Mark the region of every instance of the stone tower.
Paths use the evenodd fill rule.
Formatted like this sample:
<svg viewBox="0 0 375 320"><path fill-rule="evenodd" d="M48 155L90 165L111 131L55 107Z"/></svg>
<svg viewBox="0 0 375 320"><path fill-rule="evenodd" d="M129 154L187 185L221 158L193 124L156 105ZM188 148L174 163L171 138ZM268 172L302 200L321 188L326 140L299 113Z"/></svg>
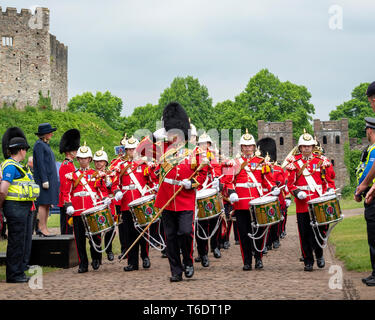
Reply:
<svg viewBox="0 0 375 320"><path fill-rule="evenodd" d="M334 166L334 170L336 174L336 180L335 178L336 187L342 188L346 185L349 185L349 179L347 169L344 162L344 147L345 143L349 144L348 123L348 119L344 119L333 121L321 121L315 118L314 123L314 133L318 141L319 141L325 152L325 156L331 161Z"/></svg>
<svg viewBox="0 0 375 320"><path fill-rule="evenodd" d="M49 9L45 8L37 8L33 15L29 9L23 9L18 14L16 8L7 8L5 12L0 9L0 109L4 103L10 105L14 103L18 109L22 109L27 105L36 105L39 98L39 92L40 90L45 98L50 94L52 104L54 109L66 110L68 100L67 73L67 63L68 49L64 44L57 41L55 36L49 33Z"/></svg>
<svg viewBox="0 0 375 320"><path fill-rule="evenodd" d="M284 160L288 154L293 148L295 144L293 138L293 123L290 119L283 122L266 122L263 120L258 120L258 140L263 139L261 138L269 137L275 140L276 144L277 152L277 159L279 164L282 164Z"/></svg>

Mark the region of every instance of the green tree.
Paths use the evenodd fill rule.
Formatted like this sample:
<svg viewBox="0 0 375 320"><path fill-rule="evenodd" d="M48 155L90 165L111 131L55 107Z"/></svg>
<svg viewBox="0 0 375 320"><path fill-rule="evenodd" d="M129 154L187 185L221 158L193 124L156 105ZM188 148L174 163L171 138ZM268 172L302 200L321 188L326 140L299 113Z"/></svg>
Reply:
<svg viewBox="0 0 375 320"><path fill-rule="evenodd" d="M83 112L94 113L99 117L105 120L105 122L115 129L121 129L121 114L123 103L121 99L117 97L112 95L108 90L104 94L100 92L96 92L95 96L90 92L86 92L81 95L77 95L70 100L68 104L68 111L75 112Z"/></svg>
<svg viewBox="0 0 375 320"><path fill-rule="evenodd" d="M214 111L212 104L212 100L209 96L208 90L205 86L200 84L198 79L196 79L191 76L184 77L176 77L172 82L169 88L166 88L160 97L158 105L161 111L169 103L173 101L177 101L183 106L191 120L191 122L195 125L197 129L201 128L208 129L215 128L215 122L213 113Z"/></svg>
<svg viewBox="0 0 375 320"><path fill-rule="evenodd" d="M257 138L257 120L264 120L268 122L293 120L293 132L295 139L300 136L304 128L308 131L312 132L312 127L310 123L312 116L315 112L315 108L310 102L311 95L305 86L294 84L288 81L282 82L273 74L266 69L263 69L250 79L244 91L235 97L235 101L233 106L237 113L241 115L248 115L245 119L246 125L253 135ZM232 121L230 118L226 121Z"/></svg>
<svg viewBox="0 0 375 320"><path fill-rule="evenodd" d="M348 101L342 103L341 105L337 106L335 110L331 111L329 115L331 120L339 120L343 118L348 118L349 137L361 139L363 137L365 137L364 122L365 117L373 116L374 113L368 100L366 95L366 91L369 83L362 83L354 88L351 94L352 99Z"/></svg>

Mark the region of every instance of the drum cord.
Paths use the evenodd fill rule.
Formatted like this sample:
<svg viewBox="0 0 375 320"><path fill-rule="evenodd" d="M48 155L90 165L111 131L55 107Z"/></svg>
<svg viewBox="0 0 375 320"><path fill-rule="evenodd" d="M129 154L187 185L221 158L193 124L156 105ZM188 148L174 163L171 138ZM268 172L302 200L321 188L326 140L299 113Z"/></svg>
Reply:
<svg viewBox="0 0 375 320"><path fill-rule="evenodd" d="M89 232L88 236L90 241L92 242L94 250L99 253L104 253L108 248L111 244L114 237L116 233L115 228L116 224L116 222L111 230L109 230L101 232L101 239L104 238L105 234L110 231L113 230L111 238L106 247L102 250L98 250L98 248L101 248L102 243L99 244L101 245L98 245L94 242L91 234Z"/></svg>
<svg viewBox="0 0 375 320"><path fill-rule="evenodd" d="M258 237L255 237L255 235L258 231L259 227L258 225L257 228L256 232L252 234L250 233L248 233L248 236L252 239L255 250L259 252L263 252L266 246L267 241L266 241L268 233L270 226L271 225L268 225L262 235ZM256 245L256 241L254 240L257 240L263 237L264 236L265 238L263 248L260 250L258 249ZM252 225L252 231L254 231L253 228L253 222Z"/></svg>
<svg viewBox="0 0 375 320"><path fill-rule="evenodd" d="M160 237L161 241L162 242L160 242L153 237L151 236L149 232L147 232L149 237L150 238L146 238L145 235L142 235L143 238L155 249L159 251L163 251L166 247L166 245L160 233L160 225L159 223L158 233ZM134 225L135 229L139 232L140 235L142 233L143 229L138 223L134 223ZM156 247L150 240L150 239L154 241L156 244L160 245L161 248Z"/></svg>
<svg viewBox="0 0 375 320"><path fill-rule="evenodd" d="M196 233L197 237L201 239L202 240L208 240L212 238L212 237L216 232L221 224L222 220L223 219L221 215L219 215L218 218L217 222L211 234L208 237L203 228L199 223L199 219L195 221L196 226L198 225L198 227L202 230L203 234L203 236L202 238L199 234L199 228L195 227L197 231Z"/></svg>
<svg viewBox="0 0 375 320"><path fill-rule="evenodd" d="M321 232L320 232L318 223L310 222L311 227L312 226L314 234L315 239L318 245L323 249L327 247L328 241L330 234L333 229L337 224L340 220L336 222L335 222L329 230L328 230L325 239L321 234ZM318 240L315 229L317 229L317 234L318 232L319 237L323 242L323 244L320 244L320 240L319 242Z"/></svg>

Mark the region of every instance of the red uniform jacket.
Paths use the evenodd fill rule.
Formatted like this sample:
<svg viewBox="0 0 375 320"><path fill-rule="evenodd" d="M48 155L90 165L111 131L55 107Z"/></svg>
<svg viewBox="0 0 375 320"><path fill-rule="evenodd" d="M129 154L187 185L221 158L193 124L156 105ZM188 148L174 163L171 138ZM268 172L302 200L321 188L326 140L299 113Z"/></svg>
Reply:
<svg viewBox="0 0 375 320"><path fill-rule="evenodd" d="M147 189L146 185L152 188L154 184L151 179L148 167L146 163L137 161L125 161L115 168L117 177L113 183L112 190L114 194L119 190L120 190L125 194L121 200L121 211L129 210L128 204L133 201L143 196L150 194ZM134 175L136 181L133 180L132 175ZM137 188L137 183L139 185ZM141 190L143 193L142 195Z"/></svg>
<svg viewBox="0 0 375 320"><path fill-rule="evenodd" d="M121 166L119 165L124 162L124 156L117 156L119 157L115 158L110 162L109 169L112 173L112 175L111 173L112 184L116 182L117 176L116 171L117 173L116 168L117 166ZM121 201L117 201L114 200L111 202L115 204L113 205L121 205Z"/></svg>
<svg viewBox="0 0 375 320"><path fill-rule="evenodd" d="M286 184L287 180L287 175L286 173L281 166L277 165L272 165L272 171L273 179L277 186L280 188ZM280 190L279 199L279 201L281 209L284 209L286 206L285 197L286 195L285 188L284 188Z"/></svg>
<svg viewBox="0 0 375 320"><path fill-rule="evenodd" d="M63 193L62 192L63 187L66 183L66 174L71 173L69 172L74 172L76 169L72 160L65 159L62 163L59 170L60 187L59 200L58 207L63 207L64 205Z"/></svg>
<svg viewBox="0 0 375 320"><path fill-rule="evenodd" d="M66 182L63 186L62 190L64 203L66 204L70 204L74 207L75 211L73 216L79 216L82 212L95 206L97 202L100 202L104 197L108 197L108 192L105 183L97 183L96 178L97 174L95 170L88 168L90 169L84 170L80 169L70 173L66 174ZM80 181L75 188L74 186L76 181ZM80 179L81 174L82 178Z"/></svg>
<svg viewBox="0 0 375 320"><path fill-rule="evenodd" d="M189 178L196 170L200 164L202 159L200 156L201 149L197 147L193 151L183 148L175 155L180 157L182 153L187 155L166 174L165 178L159 187L155 202L155 206L158 208L162 208L172 197L180 187L180 185L172 184L166 181L171 181L178 182ZM204 182L208 171L201 169L194 178L193 189L188 189L182 188L181 192L173 199L165 209L172 211L183 211L187 210L191 211L195 211L196 192L195 188ZM159 164L155 171L159 175L161 170L161 165ZM166 142L164 150L168 150L168 145Z"/></svg>
<svg viewBox="0 0 375 320"><path fill-rule="evenodd" d="M308 207L307 202L320 196L316 189L313 193L309 187L307 181L301 171L302 167L306 168L309 174L314 180L316 184L321 190L321 194L325 193L328 188L335 188L335 184L332 178L335 175L332 173L333 169L330 162L326 159L322 159L319 155L313 155L307 160L303 159L301 155L291 156L288 160L290 162L286 167L288 174L288 181L287 185L290 192L295 196L296 210L297 213L308 212ZM308 198L301 200L296 197L299 190L306 192Z"/></svg>
<svg viewBox="0 0 375 320"><path fill-rule="evenodd" d="M200 154L201 159L206 158L209 162L209 164L202 169L205 173L206 174L206 178L202 185L199 185L198 190L202 189L205 186L209 184L214 180L212 179L220 177L222 171L221 170L221 166L217 161L215 157L212 152L212 151L209 150ZM209 186L210 189L213 186Z"/></svg>
<svg viewBox="0 0 375 320"><path fill-rule="evenodd" d="M270 191L275 185L269 164L264 164L264 159L256 156L248 159L244 157L235 159L234 171L232 176L227 176L225 182L228 190L235 190L241 200L233 204L234 210L248 210L250 201L261 196L260 189L262 193L264 188ZM252 173L256 181L252 179L247 171L243 166L243 163L247 163L248 170ZM247 186L243 185L247 183Z"/></svg>

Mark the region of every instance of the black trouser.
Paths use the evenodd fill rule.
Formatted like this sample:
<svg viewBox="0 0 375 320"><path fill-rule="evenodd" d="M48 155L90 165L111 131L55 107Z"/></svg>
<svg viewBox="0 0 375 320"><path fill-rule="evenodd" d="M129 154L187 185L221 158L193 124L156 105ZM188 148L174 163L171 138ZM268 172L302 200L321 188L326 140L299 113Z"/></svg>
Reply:
<svg viewBox="0 0 375 320"><path fill-rule="evenodd" d="M88 258L86 250L86 230L83 222L81 216L73 216L73 227L75 239L79 260L79 267L84 268L88 268ZM89 241L90 248L90 252L92 260L102 260L102 254L95 250L91 241ZM92 237L94 241L97 246L97 250L100 251L101 249L101 238L99 234L97 235L93 235Z"/></svg>
<svg viewBox="0 0 375 320"><path fill-rule="evenodd" d="M162 216L162 220L166 237L166 243L167 247L166 250L172 275L181 275L183 271L180 254L180 250L181 248L184 266L193 266L193 250L194 228L194 211L176 211L164 210Z"/></svg>
<svg viewBox="0 0 375 320"><path fill-rule="evenodd" d="M108 231L105 233L104 240L104 245L106 249L106 253L109 254L111 251L112 253L112 245L113 239L116 236L112 234L116 232L116 230L114 227L112 231ZM112 237L113 235L113 238Z"/></svg>
<svg viewBox="0 0 375 320"><path fill-rule="evenodd" d="M241 252L243 260L244 265L251 265L253 253L256 259L262 259L262 253L258 251L263 249L265 237L255 240L255 244L258 250L256 250L254 244L254 240L249 237L248 233L256 232L251 229L251 224L250 211L248 210L236 210L235 213L238 228L238 232L240 244ZM264 232L264 228L259 227L258 231L255 236L258 237Z"/></svg>
<svg viewBox="0 0 375 320"><path fill-rule="evenodd" d="M279 233L278 235L279 224L282 222L279 222L279 223L271 225L269 228L267 238L267 243L266 241L267 246L271 246L275 241L279 240Z"/></svg>
<svg viewBox="0 0 375 320"><path fill-rule="evenodd" d="M125 227L124 223L122 222L121 224L118 224L118 228L119 240L121 248L121 252L123 253L127 250L125 250L126 246L125 241ZM116 213L118 216L118 220L120 220L120 215L122 220L123 221L123 214L121 211L121 207L120 205L116 205Z"/></svg>
<svg viewBox="0 0 375 320"><path fill-rule="evenodd" d="M364 214L367 226L367 233L370 256L370 259L372 267L372 275L375 276L375 200L374 200L369 204L364 203L364 207L365 209Z"/></svg>
<svg viewBox="0 0 375 320"><path fill-rule="evenodd" d="M323 249L320 247L315 238L313 229L310 223L310 217L308 212L304 212L302 213L297 213L297 222L301 245L302 255L304 259L304 263L305 265L309 264L313 264L314 262L313 252L315 252L315 256L317 259L323 257ZM328 226L320 226L319 229L320 234L324 237ZM320 239L317 228L315 228L316 237L321 245L324 242Z"/></svg>
<svg viewBox="0 0 375 320"><path fill-rule="evenodd" d="M19 280L25 277L25 272L30 259L32 240L32 214L31 209L32 205L32 201L14 201L6 200L3 205L4 216L6 217L8 229L8 242L6 256L6 277L7 281Z"/></svg>
<svg viewBox="0 0 375 320"><path fill-rule="evenodd" d="M199 237L205 238L209 237L215 228L217 224L219 216L213 218L202 220L198 220L198 224L195 231L196 237L197 249L199 256L203 256L208 254L208 239L202 239ZM221 227L221 223L220 225L210 239L210 243L211 251L218 247L219 237Z"/></svg>
<svg viewBox="0 0 375 320"><path fill-rule="evenodd" d="M282 215L284 218L279 224L279 235L284 232L286 232L287 213L287 207L286 207L282 209L281 210Z"/></svg>
<svg viewBox="0 0 375 320"><path fill-rule="evenodd" d="M227 222L225 233L221 238L223 242L228 242L230 239L231 227L232 229L233 222L230 218L230 213L233 209L232 205L228 203L226 203L224 204L225 214ZM225 224L224 220L222 223ZM237 238L237 235L236 236Z"/></svg>
<svg viewBox="0 0 375 320"><path fill-rule="evenodd" d="M66 214L66 207L65 206L61 207L60 208L60 230L61 234L73 234L73 227L68 224L68 221L70 218L71 217Z"/></svg>
<svg viewBox="0 0 375 320"><path fill-rule="evenodd" d="M144 259L149 256L149 244L147 240L143 237L132 247L127 256L128 260L128 264L138 267L139 261L139 246L141 250L140 254L142 259ZM125 251L130 247L140 234L135 228L133 219L132 215L130 211L123 211L123 222L125 229ZM148 233L147 231L143 236L147 237Z"/></svg>

